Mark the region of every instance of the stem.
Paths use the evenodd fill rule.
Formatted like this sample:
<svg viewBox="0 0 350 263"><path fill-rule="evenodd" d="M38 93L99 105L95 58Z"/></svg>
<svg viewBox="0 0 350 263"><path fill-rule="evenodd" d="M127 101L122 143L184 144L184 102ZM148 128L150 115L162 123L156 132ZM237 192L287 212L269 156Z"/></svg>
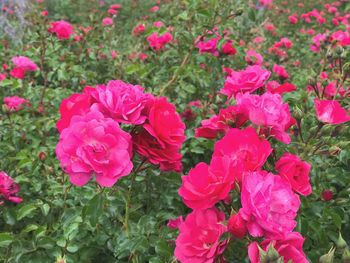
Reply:
<svg viewBox="0 0 350 263"><path fill-rule="evenodd" d="M132 174L131 177L131 181L127 195L127 197L125 205L125 210L124 225L125 231L127 236L129 236L129 216L130 212L129 209L131 205L131 195L133 187L136 177L137 174L140 170L142 166L145 162L147 160L143 160Z"/></svg>

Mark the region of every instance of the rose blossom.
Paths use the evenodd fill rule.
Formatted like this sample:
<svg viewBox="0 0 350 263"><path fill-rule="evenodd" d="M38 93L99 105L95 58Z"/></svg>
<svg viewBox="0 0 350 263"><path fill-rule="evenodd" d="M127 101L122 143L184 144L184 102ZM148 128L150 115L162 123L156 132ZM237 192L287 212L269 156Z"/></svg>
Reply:
<svg viewBox="0 0 350 263"><path fill-rule="evenodd" d="M13 68L10 72L10 76L17 79L24 79L25 77L25 70L22 68Z"/></svg>
<svg viewBox="0 0 350 263"><path fill-rule="evenodd" d="M110 117L121 123L132 124L138 125L144 123L147 117L145 110L147 103L151 103L153 96L150 94L144 93L144 89L140 86L127 83L120 80L113 80L108 82L107 86L103 85L97 85L96 89L91 90L91 96L95 99L96 103L93 104L92 108L97 109L102 112L105 116Z"/></svg>
<svg viewBox="0 0 350 263"><path fill-rule="evenodd" d="M248 120L242 109L238 106L231 106L226 109L220 109L219 114L217 115L213 115L210 119L206 119L201 121L201 126L195 130L195 137L200 137L212 139L216 137L220 132L224 134L229 130L234 127L239 128Z"/></svg>
<svg viewBox="0 0 350 263"><path fill-rule="evenodd" d="M2 199L10 201L14 203L20 203L23 201L22 198L17 196L17 194L20 188L19 185L14 182L13 178L12 178L4 172L0 170L0 205L4 204L3 203Z"/></svg>
<svg viewBox="0 0 350 263"><path fill-rule="evenodd" d="M23 98L17 96L13 96L11 97L5 97L4 100L5 105L11 110L16 111L20 110L23 106L27 106L29 105L29 101Z"/></svg>
<svg viewBox="0 0 350 263"><path fill-rule="evenodd" d="M140 35L141 34L145 31L145 25L142 23L134 27L133 31L133 35L136 36Z"/></svg>
<svg viewBox="0 0 350 263"><path fill-rule="evenodd" d="M149 44L152 49L157 50L163 49L165 45L172 41L173 37L171 33L167 32L162 35L160 35L159 37L158 32L153 32L149 37L148 35L147 40Z"/></svg>
<svg viewBox="0 0 350 263"><path fill-rule="evenodd" d="M230 160L230 164L233 168L233 175L239 183L242 179L242 174L247 171L255 171L260 170L266 161L268 157L271 153L272 149L268 141L264 139L260 139L253 127L249 127L242 130L234 128L228 131L226 135L220 140L215 143L213 157L228 157Z"/></svg>
<svg viewBox="0 0 350 263"><path fill-rule="evenodd" d="M63 20L59 20L61 21L51 22L50 27L48 30L50 33L55 33L58 38L58 39L62 40L65 39L69 39L72 34L74 33L73 28L73 26L68 22Z"/></svg>
<svg viewBox="0 0 350 263"><path fill-rule="evenodd" d="M279 255L283 257L285 263L291 262L298 263L307 263L309 262L306 257L303 251L302 246L303 248L304 239L299 232L291 232L278 239L265 239L260 245L263 250L267 251L269 246L271 245L275 248ZM260 263L260 258L258 246L257 242L252 242L248 247L248 253L251 263Z"/></svg>
<svg viewBox="0 0 350 263"><path fill-rule="evenodd" d="M261 171L259 172L249 172L244 175L242 186L241 199L242 207L239 212L244 220L247 222L247 228L250 234L255 237L259 237L263 236L268 237L272 237L290 232L295 228L296 224L295 218L300 205L300 201L298 195L294 194L289 184L282 178L266 171Z"/></svg>
<svg viewBox="0 0 350 263"><path fill-rule="evenodd" d="M246 113L249 117L249 120L254 124L258 126L263 126L267 130L262 132L264 132L275 137L278 140L284 143L289 144L291 140L289 136L286 132L294 121L289 112L289 107L287 103L283 104L282 97L278 94L272 94L268 92L262 95L240 94L237 95L237 105L241 106L241 107L246 109Z"/></svg>
<svg viewBox="0 0 350 263"><path fill-rule="evenodd" d="M214 55L214 56L218 56L219 54L218 49L217 51L217 46L219 39L220 41L220 36L216 36L208 40L203 40L198 42L196 46L199 50L200 55L201 54L206 53L210 53Z"/></svg>
<svg viewBox="0 0 350 263"><path fill-rule="evenodd" d="M245 61L250 65L256 65L260 66L263 62L263 57L253 49L250 50L246 52Z"/></svg>
<svg viewBox="0 0 350 263"><path fill-rule="evenodd" d="M93 89L92 87L87 86L86 88L85 86L83 93L73 94L69 97L65 99L63 99L61 103L59 109L61 118L57 121L56 126L59 132L62 132L62 130L68 127L73 116L78 115L82 115L90 111L90 107L93 103L93 99L90 94Z"/></svg>
<svg viewBox="0 0 350 263"><path fill-rule="evenodd" d="M284 178L291 186L294 191L302 195L306 196L312 193L312 189L309 180L309 173L311 168L310 164L306 162L301 160L298 156L288 153L284 153L282 157L276 162L275 166L276 170L280 176Z"/></svg>
<svg viewBox="0 0 350 263"><path fill-rule="evenodd" d="M224 213L214 208L210 209L204 210L196 210L187 216L184 222L179 227L180 233L176 240L176 245L174 255L180 262L185 263L189 262L196 263L204 262L207 263L213 263L218 256L222 254L227 244L227 241L221 241L222 235L227 231L226 226L222 223L225 219Z"/></svg>
<svg viewBox="0 0 350 263"><path fill-rule="evenodd" d="M175 169L177 171L181 170L181 154L178 153L185 139L184 131L185 126L176 110L175 106L167 101L166 97L161 97L153 100L149 106L148 110L148 118L141 131L136 132L134 142L136 150L139 154L147 158L150 163L159 164L162 170L171 170Z"/></svg>
<svg viewBox="0 0 350 263"><path fill-rule="evenodd" d="M314 99L316 114L317 119L322 122L332 124L339 124L344 123L350 121L350 117L349 113L346 109L342 108L338 101L332 100L322 100Z"/></svg>
<svg viewBox="0 0 350 263"><path fill-rule="evenodd" d="M225 81L224 87L219 92L229 97L230 98L234 97L239 93L249 92L249 93L253 92L264 85L266 80L270 77L270 71L264 69L259 66L255 65L253 66L249 66L245 69L240 71L232 71L227 77Z"/></svg>
<svg viewBox="0 0 350 263"><path fill-rule="evenodd" d="M113 25L113 19L109 17L107 17L102 20L102 25L105 26L109 26Z"/></svg>
<svg viewBox="0 0 350 263"><path fill-rule="evenodd" d="M222 46L222 50L221 50L223 54L230 55L235 55L237 52L233 45L233 41L231 40L227 40Z"/></svg>
<svg viewBox="0 0 350 263"><path fill-rule="evenodd" d="M25 71L34 71L38 70L38 66L31 60L27 57L23 56L17 56L12 58L12 61L16 68L20 68L24 70Z"/></svg>
<svg viewBox="0 0 350 263"><path fill-rule="evenodd" d="M117 122L109 118L105 118L102 113L96 111L92 111L82 116L73 116L70 122L70 126L61 132L59 141L56 148L56 153L57 157L60 161L62 169L70 175L70 181L77 186L83 186L95 175L97 183L104 187L110 187L114 185L118 179L129 174L134 166L131 160L132 153L131 136L127 133L121 130Z"/></svg>
<svg viewBox="0 0 350 263"><path fill-rule="evenodd" d="M290 76L289 75L283 66L282 66L275 64L274 65L272 71L281 78L286 79Z"/></svg>
<svg viewBox="0 0 350 263"><path fill-rule="evenodd" d="M230 158L223 156L225 157L213 157L209 165L202 162L196 165L195 168L191 169L187 176L182 176L182 184L178 192L187 206L195 210L198 209L205 209L213 207L218 202L227 198L229 192L232 188L235 179L233 175L233 170L230 164Z"/></svg>

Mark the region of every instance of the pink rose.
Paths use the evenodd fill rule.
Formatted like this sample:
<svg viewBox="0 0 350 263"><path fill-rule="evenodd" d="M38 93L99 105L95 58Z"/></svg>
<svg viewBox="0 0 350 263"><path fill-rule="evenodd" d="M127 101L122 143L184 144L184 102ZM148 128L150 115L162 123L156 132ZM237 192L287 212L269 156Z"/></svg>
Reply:
<svg viewBox="0 0 350 263"><path fill-rule="evenodd" d="M242 179L242 174L247 171L256 171L260 170L266 161L268 157L271 153L272 149L268 141L264 139L260 139L256 132L251 126L242 130L236 129L234 128L228 131L226 135L220 140L215 143L213 157L228 157L230 160L230 164L233 168L233 172L232 174L239 183Z"/></svg>
<svg viewBox="0 0 350 263"><path fill-rule="evenodd" d="M67 98L62 100L62 101L59 108L61 118L57 121L56 126L59 132L61 133L63 129L67 128L70 124L70 122L73 116L78 115L83 115L88 112L90 111L90 106L92 105L93 101L92 97L91 97L90 93L93 88L88 86L86 86L82 94L74 94Z"/></svg>
<svg viewBox="0 0 350 263"><path fill-rule="evenodd" d="M102 20L102 25L105 26L109 26L113 25L113 19L109 17L107 17Z"/></svg>
<svg viewBox="0 0 350 263"><path fill-rule="evenodd" d="M295 218L300 205L299 195L294 194L290 186L285 180L280 177L265 171L261 171L259 172L250 172L245 174L242 185L241 199L242 207L240 211L241 216L247 223L247 228L250 234L255 237L259 237L263 236L268 237L272 237L293 231L296 225Z"/></svg>
<svg viewBox="0 0 350 263"><path fill-rule="evenodd" d="M181 148L185 138L184 132L185 126L176 110L175 106L167 101L166 97L161 97L153 100L148 109L148 118L143 126L143 130L135 134L135 140L134 142L137 152L148 159L152 164L160 164L162 170L171 170L175 168L176 171L181 170L181 156L178 152Z"/></svg>
<svg viewBox="0 0 350 263"><path fill-rule="evenodd" d="M138 125L144 123L147 117L147 113L145 109L146 105L153 100L153 96L150 94L144 93L144 90L141 86L129 84L119 80L113 80L108 82L107 86L103 85L97 85L96 89L91 90L91 96L95 99L96 103L93 104L92 108L97 109L103 113L106 117L110 117L121 123L132 124Z"/></svg>
<svg viewBox="0 0 350 263"><path fill-rule="evenodd" d="M248 120L246 116L240 107L236 106L231 106L226 109L221 109L218 115L213 115L210 119L202 120L200 125L203 125L195 130L195 137L200 137L207 138L211 139L216 138L219 133L225 134L229 130L234 127L239 128Z"/></svg>
<svg viewBox="0 0 350 263"><path fill-rule="evenodd" d="M272 245L283 258L285 263L291 262L300 263L307 263L309 262L306 257L303 251L302 246L303 248L304 239L299 232L292 232L285 235L279 239L274 240L272 239L265 239L260 245L263 250L267 252L269 245ZM260 256L257 242L254 242L249 245L248 249L248 253L251 263L260 263Z"/></svg>
<svg viewBox="0 0 350 263"><path fill-rule="evenodd" d="M12 61L16 68L21 68L25 71L34 71L38 70L38 66L31 60L27 57L23 56L12 57Z"/></svg>
<svg viewBox="0 0 350 263"><path fill-rule="evenodd" d="M221 50L223 54L230 55L234 55L238 52L237 51L234 47L233 45L233 41L231 40L227 40L222 46L222 50Z"/></svg>
<svg viewBox="0 0 350 263"><path fill-rule="evenodd" d="M332 100L322 100L314 99L315 108L316 112L316 116L319 121L330 124L339 124L344 123L350 121L350 118L349 111L341 107L341 106L338 101Z"/></svg>
<svg viewBox="0 0 350 263"><path fill-rule="evenodd" d="M133 35L136 36L140 35L141 34L145 31L145 26L144 24L140 24L136 26L135 26L133 30Z"/></svg>
<svg viewBox="0 0 350 263"><path fill-rule="evenodd" d="M289 153L285 153L277 162L275 165L276 170L280 176L284 178L291 186L294 191L302 195L306 196L312 193L312 189L309 180L309 173L311 168L310 164L302 160L297 156Z"/></svg>
<svg viewBox="0 0 350 263"><path fill-rule="evenodd" d="M152 49L157 50L163 49L165 45L169 43L173 38L171 34L172 33L167 32L160 36L159 37L158 32L153 32L149 37L148 35L147 40L149 44Z"/></svg>
<svg viewBox="0 0 350 263"><path fill-rule="evenodd" d="M7 76L6 73L0 73L0 81L1 81L5 80Z"/></svg>
<svg viewBox="0 0 350 263"><path fill-rule="evenodd" d="M200 54L205 53L210 53L214 55L214 56L218 56L219 54L217 47L218 41L220 40L220 36L216 36L208 40L199 41L196 46L199 50Z"/></svg>
<svg viewBox="0 0 350 263"><path fill-rule="evenodd" d="M232 71L227 77L225 81L224 87L219 92L229 97L230 98L235 97L237 93L253 92L264 85L266 80L270 77L270 72L260 67L260 66L255 65L253 66L248 66L245 70L237 71Z"/></svg>
<svg viewBox="0 0 350 263"><path fill-rule="evenodd" d="M274 65L272 71L281 78L283 79L287 79L289 76L289 75L283 66L282 66L275 64Z"/></svg>
<svg viewBox="0 0 350 263"><path fill-rule="evenodd" d="M157 140L145 130L141 128L141 131L135 132L133 135L133 141L136 152L147 159L147 161L155 165L159 165L162 171L175 171L180 172L182 169L182 165L181 161L183 156L179 152L179 147L174 145L164 144L161 146Z"/></svg>
<svg viewBox="0 0 350 263"><path fill-rule="evenodd" d="M224 213L214 208L210 209L204 210L196 210L187 216L184 222L179 227L180 233L176 240L176 245L174 255L181 263L199 263L203 262L208 263L213 263L218 256L222 254L226 247L228 241L221 241L222 235L227 231L226 226L222 223L225 219Z"/></svg>
<svg viewBox="0 0 350 263"><path fill-rule="evenodd" d="M25 77L25 73L26 73L24 69L22 68L13 68L10 72L10 76L17 79L24 79Z"/></svg>
<svg viewBox="0 0 350 263"><path fill-rule="evenodd" d="M1 205L5 202L2 200L6 200L15 203L20 203L24 200L22 198L17 196L17 194L20 189L19 185L15 183L13 179L4 172L0 170L0 205Z"/></svg>
<svg viewBox="0 0 350 263"><path fill-rule="evenodd" d="M57 157L60 161L62 169L70 175L70 182L78 186L84 186L95 174L97 183L104 187L110 187L114 185L118 179L129 174L134 166L131 161L132 153L131 136L127 133L121 130L117 122L109 118L105 118L102 113L96 111L92 111L83 116L73 116L70 122L70 126L61 132L59 141L56 148L56 153Z"/></svg>
<svg viewBox="0 0 350 263"><path fill-rule="evenodd" d="M28 100L25 99L17 96L13 96L11 97L5 97L4 100L5 105L7 106L9 110L16 111L17 111L23 108L23 106L28 106L30 105Z"/></svg>
<svg viewBox="0 0 350 263"><path fill-rule="evenodd" d="M258 66L262 65L263 61L263 57L253 49L252 49L248 51L247 52L245 57L245 61L250 65L258 65Z"/></svg>
<svg viewBox="0 0 350 263"><path fill-rule="evenodd" d="M73 28L73 26L68 22L63 20L59 20L61 21L51 22L50 27L48 30L50 33L55 33L58 38L58 39L62 40L65 39L69 39L72 34L74 33Z"/></svg>
<svg viewBox="0 0 350 263"><path fill-rule="evenodd" d="M195 168L191 169L187 176L182 176L182 184L179 190L179 194L182 198L184 203L189 207L195 210L198 209L205 209L213 207L218 202L227 198L228 194L232 188L235 179L233 175L233 169L230 165L230 159L225 156L223 157L213 157L209 165L202 162L197 164Z"/></svg>
<svg viewBox="0 0 350 263"><path fill-rule="evenodd" d="M264 127L266 135L270 135L275 137L278 140L284 143L288 144L291 140L289 136L286 132L292 124L294 120L291 116L289 111L289 107L287 103L283 104L282 97L278 94L272 94L268 92L260 96L259 95L243 94L244 95L238 94L237 97L237 104L246 110L246 114L249 116L249 120L255 125Z"/></svg>
<svg viewBox="0 0 350 263"><path fill-rule="evenodd" d="M295 24L299 21L298 20L297 14L293 14L293 15L288 16L288 18L291 24Z"/></svg>

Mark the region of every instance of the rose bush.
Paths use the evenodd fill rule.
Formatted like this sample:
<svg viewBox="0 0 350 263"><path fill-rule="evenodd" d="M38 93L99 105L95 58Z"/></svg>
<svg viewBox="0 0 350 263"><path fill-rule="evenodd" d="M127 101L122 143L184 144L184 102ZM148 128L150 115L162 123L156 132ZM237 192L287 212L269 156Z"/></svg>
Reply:
<svg viewBox="0 0 350 263"><path fill-rule="evenodd" d="M0 114L0 262L8 262L235 262L348 262L350 251L349 169L350 165L350 86L350 4L343 0L297 1L271 0L236 1L102 0L32 0L25 6L21 0L5 1L1 6L0 31L0 99L2 103Z"/></svg>

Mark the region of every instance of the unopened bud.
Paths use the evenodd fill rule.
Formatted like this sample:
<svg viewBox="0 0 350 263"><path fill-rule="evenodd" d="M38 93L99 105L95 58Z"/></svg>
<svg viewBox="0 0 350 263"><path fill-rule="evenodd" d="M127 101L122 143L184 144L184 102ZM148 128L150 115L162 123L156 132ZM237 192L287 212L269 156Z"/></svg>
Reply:
<svg viewBox="0 0 350 263"><path fill-rule="evenodd" d="M56 263L66 263L66 259L63 255L63 257L59 257L56 259Z"/></svg>
<svg viewBox="0 0 350 263"><path fill-rule="evenodd" d="M47 156L45 152L39 152L38 157L41 161L44 161L45 160Z"/></svg>
<svg viewBox="0 0 350 263"><path fill-rule="evenodd" d="M341 250L343 250L347 247L347 243L346 242L343 238L340 232L339 235L337 242L336 240L336 247Z"/></svg>
<svg viewBox="0 0 350 263"><path fill-rule="evenodd" d="M332 247L327 254L324 255L320 257L319 262L322 263L333 263L334 257L335 248L333 247Z"/></svg>
<svg viewBox="0 0 350 263"><path fill-rule="evenodd" d="M340 46L337 46L335 50L335 53L339 56L344 52L344 48Z"/></svg>

